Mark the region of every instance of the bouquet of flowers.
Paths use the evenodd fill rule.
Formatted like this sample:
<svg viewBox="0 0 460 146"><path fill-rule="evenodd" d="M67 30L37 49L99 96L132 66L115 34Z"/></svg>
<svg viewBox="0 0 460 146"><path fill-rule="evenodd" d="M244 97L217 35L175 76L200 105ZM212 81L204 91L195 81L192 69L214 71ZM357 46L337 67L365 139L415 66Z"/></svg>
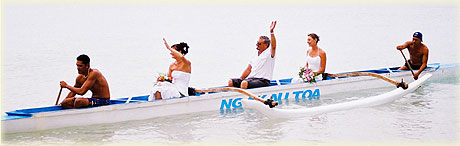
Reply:
<svg viewBox="0 0 460 146"><path fill-rule="evenodd" d="M315 77L315 73L310 69L305 67L301 67L299 73L299 77L305 82L314 83L316 82Z"/></svg>
<svg viewBox="0 0 460 146"><path fill-rule="evenodd" d="M158 76L156 81L155 84L159 82L162 82L167 81L168 82L172 82L172 77L168 77L165 73L159 73L159 76Z"/></svg>

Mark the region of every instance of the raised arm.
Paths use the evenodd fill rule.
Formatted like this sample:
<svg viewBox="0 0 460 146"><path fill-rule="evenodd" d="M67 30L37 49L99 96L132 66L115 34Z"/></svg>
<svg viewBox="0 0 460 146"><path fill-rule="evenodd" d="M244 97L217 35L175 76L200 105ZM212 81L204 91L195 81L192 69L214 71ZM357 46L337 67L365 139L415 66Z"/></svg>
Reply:
<svg viewBox="0 0 460 146"><path fill-rule="evenodd" d="M276 49L276 39L274 33L274 29L276 25L277 21L272 21L272 23L270 27L271 39L271 52L272 56L270 57L274 58L275 57Z"/></svg>
<svg viewBox="0 0 460 146"><path fill-rule="evenodd" d="M184 56L179 52L177 50L173 49L170 47L165 39L166 38L163 38L164 42L165 45L167 49L171 51L171 55L173 55L175 59L185 60Z"/></svg>

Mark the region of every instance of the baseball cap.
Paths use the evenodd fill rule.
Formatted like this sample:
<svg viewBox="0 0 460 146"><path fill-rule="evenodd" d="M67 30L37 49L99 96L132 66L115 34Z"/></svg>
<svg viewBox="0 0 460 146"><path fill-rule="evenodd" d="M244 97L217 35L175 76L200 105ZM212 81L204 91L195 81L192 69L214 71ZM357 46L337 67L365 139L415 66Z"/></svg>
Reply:
<svg viewBox="0 0 460 146"><path fill-rule="evenodd" d="M414 37L418 38L423 41L422 36L423 38L423 36L421 32L416 32L413 34L413 38Z"/></svg>

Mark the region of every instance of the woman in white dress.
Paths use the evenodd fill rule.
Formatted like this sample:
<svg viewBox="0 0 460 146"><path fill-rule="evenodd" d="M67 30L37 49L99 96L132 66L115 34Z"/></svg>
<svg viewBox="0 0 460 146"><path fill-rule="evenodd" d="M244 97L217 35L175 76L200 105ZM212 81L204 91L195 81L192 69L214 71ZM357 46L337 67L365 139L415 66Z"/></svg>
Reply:
<svg viewBox="0 0 460 146"><path fill-rule="evenodd" d="M310 33L309 35L308 33L307 43L311 48L307 50L306 59L306 63L305 67L311 69L315 74L316 75L315 80L322 80L322 78L321 74L325 72L326 64L326 53L320 48L319 48L317 44L319 40L319 36L314 33ZM304 81L300 78L298 77L292 79L291 83L301 83Z"/></svg>
<svg viewBox="0 0 460 146"><path fill-rule="evenodd" d="M171 64L169 68L168 77L172 82L164 81L160 81L163 79L158 78L156 83L153 88L148 99L150 101L162 99L166 99L176 97L188 96L188 88L190 79L191 71L191 62L184 57L188 52L189 46L185 43L181 42L180 44L176 44L170 47L164 38L163 38L166 48L170 51L172 56L176 61Z"/></svg>
<svg viewBox="0 0 460 146"><path fill-rule="evenodd" d="M308 45L312 48L307 50L306 67L310 69L317 74L314 75L317 75L325 72L326 66L326 53L320 48L319 48L317 44L319 40L319 36L314 33L311 33L309 34L308 35L307 41Z"/></svg>

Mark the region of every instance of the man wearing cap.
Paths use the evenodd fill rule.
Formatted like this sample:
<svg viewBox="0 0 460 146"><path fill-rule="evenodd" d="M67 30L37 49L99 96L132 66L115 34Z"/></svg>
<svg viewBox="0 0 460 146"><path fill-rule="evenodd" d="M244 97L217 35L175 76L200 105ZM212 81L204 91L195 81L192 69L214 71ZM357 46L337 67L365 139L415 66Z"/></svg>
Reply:
<svg viewBox="0 0 460 146"><path fill-rule="evenodd" d="M408 61L408 65L407 63L398 69L399 70L408 70L410 65L411 68L415 70L419 70L414 74L414 79L417 80L420 74L427 66L427 65L429 50L426 45L422 44L422 39L423 35L419 32L414 32L412 41L408 41L403 44L396 47L397 50L402 50L406 48L408 49L410 55L410 59Z"/></svg>

